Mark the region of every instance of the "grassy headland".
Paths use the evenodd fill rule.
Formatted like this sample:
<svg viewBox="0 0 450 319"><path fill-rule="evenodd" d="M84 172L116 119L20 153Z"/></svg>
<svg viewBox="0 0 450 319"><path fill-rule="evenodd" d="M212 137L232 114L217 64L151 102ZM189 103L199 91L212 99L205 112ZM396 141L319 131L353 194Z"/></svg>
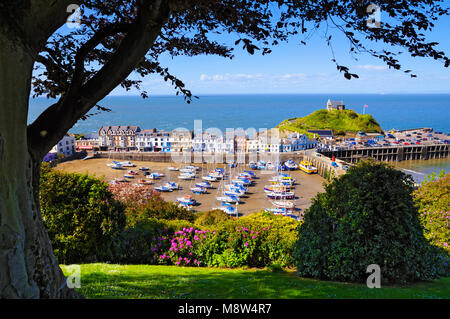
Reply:
<svg viewBox="0 0 450 319"><path fill-rule="evenodd" d="M324 129L332 129L334 134L343 134L361 131L368 132L382 132L382 129L379 123L369 114L364 115L359 114L352 110L338 110L328 111L324 109L314 112L304 117L294 118L288 119L280 123L277 127L281 132L297 132L302 134L306 134L307 130ZM313 135L308 133L307 135Z"/></svg>

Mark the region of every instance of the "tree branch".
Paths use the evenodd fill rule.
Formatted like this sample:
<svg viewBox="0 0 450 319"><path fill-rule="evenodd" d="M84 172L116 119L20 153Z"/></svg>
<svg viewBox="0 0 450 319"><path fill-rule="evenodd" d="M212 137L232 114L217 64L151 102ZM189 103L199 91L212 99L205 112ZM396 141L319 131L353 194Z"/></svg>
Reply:
<svg viewBox="0 0 450 319"><path fill-rule="evenodd" d="M170 14L166 1L141 1L135 21L128 28L128 32L122 41L119 47L109 60L94 76L76 90L72 91L78 94L63 95L59 101L48 108L28 127L28 143L30 151L37 156L43 157L64 135L74 124L102 99L125 79L126 79L133 70L145 56L160 33ZM92 47L98 39L91 38L90 43L86 48ZM80 70L84 53L79 53Z"/></svg>

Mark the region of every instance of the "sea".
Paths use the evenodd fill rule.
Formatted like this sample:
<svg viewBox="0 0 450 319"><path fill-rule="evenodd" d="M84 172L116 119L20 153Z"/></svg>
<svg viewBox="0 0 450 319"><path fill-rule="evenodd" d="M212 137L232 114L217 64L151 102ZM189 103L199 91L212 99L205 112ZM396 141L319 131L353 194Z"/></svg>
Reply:
<svg viewBox="0 0 450 319"><path fill-rule="evenodd" d="M200 125L202 129L218 129L222 131L229 129L270 129L286 119L305 116L319 109L325 108L328 100L342 100L348 109L352 109L359 113L371 114L380 124L383 129L411 129L428 127L450 134L450 94L285 94L281 95L271 94L252 95L201 95L189 104L180 96L151 96L146 99L136 96L108 96L97 104L110 110L109 112L93 110L87 119L78 121L69 131L73 133L95 133L102 125L136 125L143 129L172 130L182 128L191 130ZM421 181L427 174L441 170L450 171L450 159L432 161L414 161L402 162L399 168L411 173L417 181ZM30 124L43 110L56 101L43 98L30 99L28 119Z"/></svg>

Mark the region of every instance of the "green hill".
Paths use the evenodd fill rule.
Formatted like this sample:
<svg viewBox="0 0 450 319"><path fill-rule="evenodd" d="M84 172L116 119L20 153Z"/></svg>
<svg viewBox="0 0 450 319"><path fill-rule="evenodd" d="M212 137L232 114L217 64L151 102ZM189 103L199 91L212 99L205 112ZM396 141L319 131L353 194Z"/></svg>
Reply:
<svg viewBox="0 0 450 319"><path fill-rule="evenodd" d="M367 132L383 132L378 122L369 114L365 115L359 114L352 110L338 110L328 111L323 109L314 112L307 116L299 118L294 118L288 119L280 123L277 127L281 132L292 132L305 133L309 130L318 129L332 129L334 134L339 134L362 131Z"/></svg>

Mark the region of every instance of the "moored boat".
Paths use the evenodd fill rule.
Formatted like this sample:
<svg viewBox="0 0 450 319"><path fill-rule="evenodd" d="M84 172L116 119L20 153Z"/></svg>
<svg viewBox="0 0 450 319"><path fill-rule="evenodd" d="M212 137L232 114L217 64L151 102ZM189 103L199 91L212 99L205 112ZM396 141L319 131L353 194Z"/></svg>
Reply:
<svg viewBox="0 0 450 319"><path fill-rule="evenodd" d="M318 173L318 169L312 165L312 163L308 161L301 161L299 165L299 169L303 171L308 174Z"/></svg>

